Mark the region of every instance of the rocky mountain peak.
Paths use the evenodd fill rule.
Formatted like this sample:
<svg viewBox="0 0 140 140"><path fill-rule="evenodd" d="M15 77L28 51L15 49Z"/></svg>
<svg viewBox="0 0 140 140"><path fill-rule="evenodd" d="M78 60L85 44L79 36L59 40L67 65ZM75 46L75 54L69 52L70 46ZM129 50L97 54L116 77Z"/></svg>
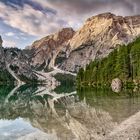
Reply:
<svg viewBox="0 0 140 140"><path fill-rule="evenodd" d="M0 37L0 47L2 47L2 45L3 41L1 35Z"/></svg>
<svg viewBox="0 0 140 140"><path fill-rule="evenodd" d="M44 46L48 46L54 48L62 44L72 38L75 32L72 28L63 28L62 30L58 31L58 32L47 36L39 40L34 42L31 46L31 48L35 48L36 49Z"/></svg>
<svg viewBox="0 0 140 140"><path fill-rule="evenodd" d="M49 69L54 67L56 65L61 69L68 71L75 72L77 72L81 67L85 67L87 64L96 59L100 59L104 57L105 57L117 47L123 44L127 44L129 43L139 36L140 36L140 16L128 16L130 17L117 16L111 13L104 13L92 17L86 20L84 24L80 29L75 32L72 28L65 28L54 34L45 37L39 40L34 42L31 46L30 49L32 52L31 62L33 67L38 69L39 70Z"/></svg>
<svg viewBox="0 0 140 140"><path fill-rule="evenodd" d="M77 71L81 67L85 67L89 62L94 60L95 59L99 59L105 57L113 50L118 46L123 44L127 44L131 42L140 35L140 16L135 16L127 17L117 16L113 14L109 13L103 13L105 14L100 14L92 17L87 20L86 21L84 25L78 30L70 41L71 52L68 59L61 65L61 68L67 70L73 71Z"/></svg>
<svg viewBox="0 0 140 140"><path fill-rule="evenodd" d="M127 43L132 40L134 36L138 36L140 33L140 29L139 31L140 25L140 16L135 17L127 17L117 16L113 14L109 13L104 13L106 14L102 14L95 16L92 17L87 20L82 28L78 30L72 39L70 43L71 47L75 49L76 48L82 45L88 45L92 44L100 46L106 43L106 46L109 42L109 46L114 46L117 44Z"/></svg>
<svg viewBox="0 0 140 140"><path fill-rule="evenodd" d="M99 14L95 16L93 16L91 17L86 20L86 22L90 21L96 18L101 19L102 18L109 19L117 16L109 12L106 13Z"/></svg>
<svg viewBox="0 0 140 140"><path fill-rule="evenodd" d="M54 34L52 34L43 38L39 40L34 42L30 47L31 52L32 50L32 55L33 53L31 60L33 68L34 66L37 70L41 70L45 68L50 68L54 66L54 62L57 55L62 49L68 46L69 45L67 45L71 38L74 36L75 32L72 28L63 28L58 32Z"/></svg>

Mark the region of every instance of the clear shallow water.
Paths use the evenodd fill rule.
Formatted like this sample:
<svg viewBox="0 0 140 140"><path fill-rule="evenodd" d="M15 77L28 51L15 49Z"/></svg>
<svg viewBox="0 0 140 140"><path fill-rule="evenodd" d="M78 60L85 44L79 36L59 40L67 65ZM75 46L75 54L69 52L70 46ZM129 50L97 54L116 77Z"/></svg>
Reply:
<svg viewBox="0 0 140 140"><path fill-rule="evenodd" d="M29 123L25 121L21 118L18 118L14 120L2 120L1 118L0 123L0 138L3 140L9 140L18 139L20 137L30 133L36 132L36 129L31 126L30 123Z"/></svg>
<svg viewBox="0 0 140 140"><path fill-rule="evenodd" d="M81 89L75 92L68 90L68 93L61 93L57 93L53 91L49 91L46 87L38 86L26 86L18 87L4 86L0 86L0 140L59 140L86 139L96 139L101 138L101 139L111 131L115 126L139 111L140 105L140 96L139 91L135 92L132 90L128 90L121 93L114 93L108 89L91 89L87 88ZM67 92L66 90L63 91Z"/></svg>

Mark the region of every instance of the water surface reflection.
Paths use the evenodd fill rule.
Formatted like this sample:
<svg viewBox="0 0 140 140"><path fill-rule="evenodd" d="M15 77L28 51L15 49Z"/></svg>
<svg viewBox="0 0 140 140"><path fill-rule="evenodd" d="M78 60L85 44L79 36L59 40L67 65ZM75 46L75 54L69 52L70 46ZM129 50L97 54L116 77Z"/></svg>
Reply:
<svg viewBox="0 0 140 140"><path fill-rule="evenodd" d="M103 139L120 123L132 115L139 111L140 100L138 92L128 91L118 94L119 93L114 93L108 89L81 89L76 92L72 90L67 93L60 92L58 93L48 90L48 88L43 86L35 86L25 85L20 87L2 86L0 88L0 136L2 140L35 140L47 140L45 139L55 140L59 139L64 140L68 140L77 139L86 140L92 139L94 140Z"/></svg>

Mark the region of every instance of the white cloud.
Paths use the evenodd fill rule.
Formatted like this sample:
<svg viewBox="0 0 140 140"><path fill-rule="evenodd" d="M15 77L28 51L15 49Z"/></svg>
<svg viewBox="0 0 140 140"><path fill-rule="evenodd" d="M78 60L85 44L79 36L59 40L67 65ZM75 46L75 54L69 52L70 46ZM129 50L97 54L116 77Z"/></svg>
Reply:
<svg viewBox="0 0 140 140"><path fill-rule="evenodd" d="M11 40L3 40L3 46L6 47L10 47L8 48L13 47L17 47L17 45L15 41Z"/></svg>
<svg viewBox="0 0 140 140"><path fill-rule="evenodd" d="M11 37L9 36L14 36L16 34L12 32L8 32L6 33L5 34L5 35Z"/></svg>
<svg viewBox="0 0 140 140"><path fill-rule="evenodd" d="M34 8L26 4L23 8L19 8L15 10L15 8L10 7L6 5L1 2L0 3L0 18L2 18L4 22L12 27L19 29L23 32L27 33L31 35L37 35L35 36L45 35L49 33L53 32L59 28L61 28L63 25L64 24L60 23L62 21L56 17L54 18L53 16L55 15L46 14L38 10L32 9Z"/></svg>

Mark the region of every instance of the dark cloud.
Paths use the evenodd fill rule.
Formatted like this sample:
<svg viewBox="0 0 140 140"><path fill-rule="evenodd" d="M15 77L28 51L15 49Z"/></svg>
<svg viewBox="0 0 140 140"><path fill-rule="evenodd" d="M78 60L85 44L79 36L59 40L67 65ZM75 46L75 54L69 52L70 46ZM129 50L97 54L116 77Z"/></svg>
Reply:
<svg viewBox="0 0 140 140"><path fill-rule="evenodd" d="M110 11L111 12L122 15L133 15L138 14L140 13L139 9L140 5L140 0L45 0L48 2L55 8L64 10L72 14L79 14L79 15L83 14L87 14L91 12L95 13L106 12ZM122 12L123 10L123 14Z"/></svg>
<svg viewBox="0 0 140 140"><path fill-rule="evenodd" d="M39 10L43 12L49 13L56 14L56 10L54 9L52 9L48 7L41 7L43 6L38 3L34 2L34 0L0 0L0 2L2 2L8 6L10 6L14 8L19 8L19 7L23 8L25 4L27 4L33 7L34 9Z"/></svg>

